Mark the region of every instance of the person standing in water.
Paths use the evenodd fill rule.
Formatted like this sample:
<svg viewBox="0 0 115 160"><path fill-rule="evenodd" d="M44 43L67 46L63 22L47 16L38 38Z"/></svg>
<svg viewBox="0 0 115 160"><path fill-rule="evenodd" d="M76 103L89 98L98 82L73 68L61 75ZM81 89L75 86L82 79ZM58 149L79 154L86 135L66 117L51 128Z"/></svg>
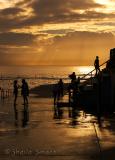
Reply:
<svg viewBox="0 0 115 160"><path fill-rule="evenodd" d="M22 85L21 89L22 88L21 93L22 97L23 95L24 105L27 104L28 104L28 103L29 89L28 84L25 79L22 79Z"/></svg>
<svg viewBox="0 0 115 160"><path fill-rule="evenodd" d="M16 105L18 94L18 90L19 86L18 85L18 81L16 80L14 80L14 85L13 83L14 91L13 89L14 99L14 105Z"/></svg>

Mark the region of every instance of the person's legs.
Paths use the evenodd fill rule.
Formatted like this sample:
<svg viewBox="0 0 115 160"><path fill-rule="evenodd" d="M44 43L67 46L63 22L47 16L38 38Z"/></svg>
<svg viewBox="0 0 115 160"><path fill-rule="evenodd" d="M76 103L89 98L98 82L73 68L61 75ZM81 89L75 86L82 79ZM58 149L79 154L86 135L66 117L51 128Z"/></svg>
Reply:
<svg viewBox="0 0 115 160"><path fill-rule="evenodd" d="M63 89L61 89L61 94L62 98L64 94L63 92Z"/></svg>
<svg viewBox="0 0 115 160"><path fill-rule="evenodd" d="M25 96L25 100L28 105L28 100L27 96Z"/></svg>
<svg viewBox="0 0 115 160"><path fill-rule="evenodd" d="M24 94L23 96L24 106L25 104L25 100L26 102Z"/></svg>
<svg viewBox="0 0 115 160"><path fill-rule="evenodd" d="M16 104L17 98L17 94L15 94L14 103L15 104Z"/></svg>
<svg viewBox="0 0 115 160"><path fill-rule="evenodd" d="M98 68L99 73L100 72L100 68Z"/></svg>
<svg viewBox="0 0 115 160"><path fill-rule="evenodd" d="M60 89L57 94L57 100L60 100Z"/></svg>
<svg viewBox="0 0 115 160"><path fill-rule="evenodd" d="M55 105L56 105L57 97L57 90L56 90L54 91L53 92L54 104Z"/></svg>
<svg viewBox="0 0 115 160"><path fill-rule="evenodd" d="M24 95L23 97L24 103L25 104L23 105L28 104L28 100L27 96Z"/></svg>
<svg viewBox="0 0 115 160"><path fill-rule="evenodd" d="M98 69L96 67L96 77L98 73Z"/></svg>

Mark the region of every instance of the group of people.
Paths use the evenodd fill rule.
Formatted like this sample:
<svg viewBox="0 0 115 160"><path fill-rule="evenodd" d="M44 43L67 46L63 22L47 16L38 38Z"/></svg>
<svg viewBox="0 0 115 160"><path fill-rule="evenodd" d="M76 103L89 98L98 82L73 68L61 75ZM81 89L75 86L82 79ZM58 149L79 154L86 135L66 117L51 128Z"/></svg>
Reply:
<svg viewBox="0 0 115 160"><path fill-rule="evenodd" d="M64 83L62 79L61 79L54 85L53 90L54 104L55 106L56 102L62 98L64 94L64 90L65 86L64 88ZM71 75L69 75L70 80L71 78L71 83L69 85L67 89L68 89L68 91L72 89L73 89L73 91L79 90L78 89L78 85L80 82L80 77L77 77L74 71Z"/></svg>
<svg viewBox="0 0 115 160"><path fill-rule="evenodd" d="M14 89L13 91L14 97L14 105L16 105L18 94L19 90L18 92L19 88L21 88L21 94L23 98L24 104L24 105L28 104L28 103L29 89L28 84L25 79L22 79L22 85L20 86L19 87L18 80L14 80L14 85L13 83L14 87L13 85Z"/></svg>
<svg viewBox="0 0 115 160"><path fill-rule="evenodd" d="M63 98L64 90L64 84L62 79L60 79L58 83L54 85L53 91L54 101L54 106L56 102L56 100L59 100L62 96ZM78 93L80 81L80 77L77 77L74 71L73 73L69 75L69 77L71 80L71 82L68 88L70 91L72 88L73 92L73 96L74 94L75 96L77 91ZM96 73L95 75L97 76L100 72L99 58L97 55L94 62L94 65Z"/></svg>
<svg viewBox="0 0 115 160"><path fill-rule="evenodd" d="M54 85L53 90L54 104L55 106L56 100L59 100L62 96L63 98L64 92L64 84L62 79L60 79L57 84Z"/></svg>
<svg viewBox="0 0 115 160"><path fill-rule="evenodd" d="M21 88L21 94L23 98L24 103L25 104L23 105L28 104L29 89L28 84L25 79L22 79L22 86L20 86L18 85L18 81L16 80L14 80L14 92L13 90L14 96L14 104L16 104L18 95L18 89ZM55 104L57 99L58 101L62 96L63 98L64 92L64 84L62 79L60 79L58 83L54 85L53 92L54 100L54 104ZM73 87L72 89L76 91L77 89L78 91L78 86L80 83L80 77L76 78L76 75L74 71L70 76L69 74L69 78L71 79L70 87L69 85L70 89L69 87L70 90L72 86ZM96 75L100 72L99 63L99 58L97 55L96 58L94 62L95 69L96 71Z"/></svg>

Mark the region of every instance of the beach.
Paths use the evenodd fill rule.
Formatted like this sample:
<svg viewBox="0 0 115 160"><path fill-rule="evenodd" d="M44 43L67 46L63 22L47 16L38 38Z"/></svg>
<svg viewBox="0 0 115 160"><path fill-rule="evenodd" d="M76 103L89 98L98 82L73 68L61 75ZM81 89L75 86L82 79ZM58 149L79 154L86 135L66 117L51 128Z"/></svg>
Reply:
<svg viewBox="0 0 115 160"><path fill-rule="evenodd" d="M115 159L114 153L115 139L114 133L115 133L114 125L115 123L114 117L102 117L101 123L99 123L97 117L93 114L84 112L83 109L77 108L75 114L73 109L69 110L66 106L60 110L61 112L61 117L57 116L57 112L53 102L52 90L56 82L58 82L59 78L49 76L46 80L43 76L42 79L36 78L26 78L30 88L29 101L29 105L23 105L23 100L20 89L16 105L14 105L14 98L11 93L8 97L0 100L0 158L3 160L17 160L21 159L24 160L28 159L41 160L59 160L57 159L64 160L93 160L108 160L111 155L111 160ZM68 85L69 79L66 79L69 73L64 77L64 83L65 90L64 94L66 94ZM4 83L2 78L1 83L4 86L6 82L10 83L11 88L14 80L5 80ZM65 96L64 97L67 101L69 97ZM21 85L20 77L18 80ZM41 80L42 83L38 82Z"/></svg>
<svg viewBox="0 0 115 160"><path fill-rule="evenodd" d="M0 0L0 160L88 160L115 160L115 21L115 0L84 0L80 1L70 0Z"/></svg>
<svg viewBox="0 0 115 160"><path fill-rule="evenodd" d="M58 159L63 160L67 159L68 160L76 160L74 159L83 160L100 160L100 157L103 156L104 160L108 160L108 159L111 154L111 160L115 158L113 153L115 141L114 130L113 124L115 123L114 119L108 120L110 119L103 119L101 129L98 124L97 119L95 116L88 114L84 114L82 110L78 110L76 118L69 117L68 113L68 109L65 107L63 110L63 116L61 119L56 117L54 108L53 103L53 99L49 98L42 98L38 97L32 94L29 98L29 103L28 108L24 109L23 101L21 96L18 97L17 105L15 107L13 104L13 100L11 97L0 102L0 158L3 160L16 160L20 159L24 160L28 159L43 160L52 160L52 159L56 160Z"/></svg>

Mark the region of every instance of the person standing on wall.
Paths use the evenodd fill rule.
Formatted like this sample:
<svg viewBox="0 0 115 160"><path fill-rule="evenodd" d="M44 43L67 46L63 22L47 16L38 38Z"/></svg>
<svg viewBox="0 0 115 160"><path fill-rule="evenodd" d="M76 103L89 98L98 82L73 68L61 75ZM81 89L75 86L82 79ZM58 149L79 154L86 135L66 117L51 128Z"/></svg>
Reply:
<svg viewBox="0 0 115 160"><path fill-rule="evenodd" d="M94 64L96 72L96 77L98 74L99 73L100 73L99 61L99 57L97 55L96 58L94 62Z"/></svg>

